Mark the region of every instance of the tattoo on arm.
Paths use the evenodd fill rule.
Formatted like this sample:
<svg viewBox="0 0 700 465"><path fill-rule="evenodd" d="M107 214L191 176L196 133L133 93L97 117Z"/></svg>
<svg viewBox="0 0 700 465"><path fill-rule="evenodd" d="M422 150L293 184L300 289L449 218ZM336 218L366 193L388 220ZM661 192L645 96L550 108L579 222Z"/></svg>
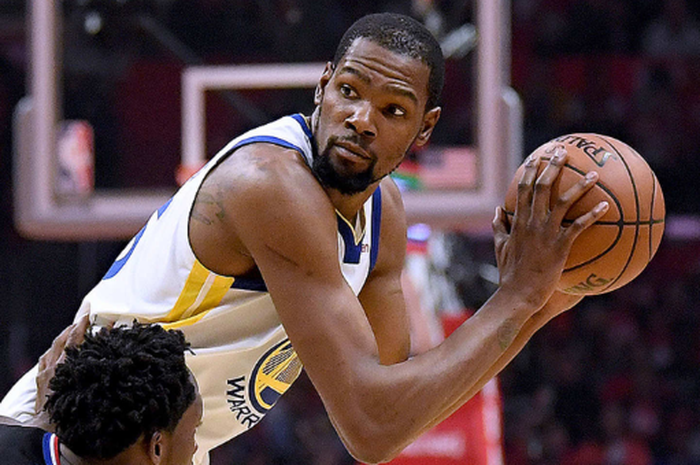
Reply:
<svg viewBox="0 0 700 465"><path fill-rule="evenodd" d="M191 214L191 218L200 222L206 225L211 225L217 220L222 221L224 217L224 210L222 196L219 190L216 194L201 190L197 195Z"/></svg>
<svg viewBox="0 0 700 465"><path fill-rule="evenodd" d="M504 321L498 329L497 333L497 337L499 345L502 350L506 350L514 340L518 332L518 328L514 321L509 318Z"/></svg>

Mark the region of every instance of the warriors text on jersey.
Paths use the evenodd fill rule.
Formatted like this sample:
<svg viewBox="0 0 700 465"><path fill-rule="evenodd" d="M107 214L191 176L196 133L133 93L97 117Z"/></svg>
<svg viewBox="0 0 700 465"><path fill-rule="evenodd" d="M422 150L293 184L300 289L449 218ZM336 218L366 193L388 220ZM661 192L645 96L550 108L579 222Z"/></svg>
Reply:
<svg viewBox="0 0 700 465"><path fill-rule="evenodd" d="M135 318L143 322L159 322L167 328L177 328L183 331L194 352L188 356L188 365L195 374L204 403L203 423L196 433L200 455L257 424L298 376L302 366L285 333L263 281L218 275L205 268L195 257L188 238L188 221L195 197L207 173L222 160L244 144L269 143L298 151L309 165L312 159L312 135L304 116L297 114L288 116L248 132L230 142L201 170L195 175L165 204L155 212L144 227L129 243L100 282L84 299L80 312L88 310L98 324L113 322L130 324ZM357 216L365 230L349 223L338 213L338 241L339 259L344 277L355 293L359 293L376 260L378 251L381 210L381 192L378 188Z"/></svg>

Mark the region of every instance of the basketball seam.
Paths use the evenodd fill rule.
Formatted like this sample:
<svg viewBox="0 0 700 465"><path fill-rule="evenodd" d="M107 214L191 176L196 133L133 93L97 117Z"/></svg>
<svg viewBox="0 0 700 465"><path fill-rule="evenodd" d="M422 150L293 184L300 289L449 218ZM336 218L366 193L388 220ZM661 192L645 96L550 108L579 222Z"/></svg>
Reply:
<svg viewBox="0 0 700 465"><path fill-rule="evenodd" d="M621 204L610 188L599 182L596 182L596 186L603 190L615 203L620 214L620 220L613 222L608 222L602 223L598 221L594 224L614 225L618 227L618 232L615 238L609 246L600 253L577 265L564 269L563 272L571 272L594 262L606 254L616 246L620 239L625 225L623 212ZM586 173L580 169L567 163L565 167L573 171L584 177ZM562 223L568 222L573 224L573 220L564 220Z"/></svg>
<svg viewBox="0 0 700 465"><path fill-rule="evenodd" d="M630 265L639 238L640 220L640 214L639 195L636 183L636 181L633 176L625 158L617 148L605 137L598 135L598 137L607 143L619 156L628 174L633 190L635 203L636 217L636 221L631 224L635 226L634 238L631 249L626 262L624 266L616 278L611 281L603 290L607 290L619 281ZM624 212L621 211L621 218L624 222ZM654 215L650 214L650 219Z"/></svg>

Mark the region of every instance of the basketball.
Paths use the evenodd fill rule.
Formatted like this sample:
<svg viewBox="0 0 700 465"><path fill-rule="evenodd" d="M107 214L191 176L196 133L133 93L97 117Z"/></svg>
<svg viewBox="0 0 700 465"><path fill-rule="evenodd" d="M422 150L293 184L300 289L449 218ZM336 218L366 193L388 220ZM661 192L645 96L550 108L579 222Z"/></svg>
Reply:
<svg viewBox="0 0 700 465"><path fill-rule="evenodd" d="M595 185L571 207L564 221L565 225L590 210L601 201L608 201L609 208L605 215L578 236L573 245L559 284L559 290L569 294L590 295L602 294L620 288L638 276L646 267L658 249L664 232L665 206L662 190L654 173L643 158L627 144L608 136L588 133L578 133L561 136L546 143L532 153L540 159L538 173L542 172L557 148L564 147L568 154L567 161L560 176L553 186L554 199L584 177L587 172L596 171L600 176ZM508 189L505 200L505 210L510 221L515 210L518 182L524 169L521 164Z"/></svg>

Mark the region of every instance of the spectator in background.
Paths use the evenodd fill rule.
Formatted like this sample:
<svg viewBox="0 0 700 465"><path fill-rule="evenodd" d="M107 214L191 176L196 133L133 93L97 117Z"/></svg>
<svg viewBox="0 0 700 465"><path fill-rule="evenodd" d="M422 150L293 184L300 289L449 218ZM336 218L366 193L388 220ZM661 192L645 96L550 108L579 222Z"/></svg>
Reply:
<svg viewBox="0 0 700 465"><path fill-rule="evenodd" d="M700 26L690 13L686 0L664 0L662 14L645 29L641 41L643 54L647 57L646 66L635 100L635 117L630 123L632 137L631 141L648 160L664 187L668 202L678 212L689 213L698 210L698 199L688 193L693 192L695 181L700 173L700 164L696 148L700 142L698 129L700 125L700 67L697 63L700 53Z"/></svg>
<svg viewBox="0 0 700 465"><path fill-rule="evenodd" d="M686 57L695 57L700 56L700 28L688 12L686 0L664 0L663 15L655 21L643 32L642 47L644 53L653 58Z"/></svg>

